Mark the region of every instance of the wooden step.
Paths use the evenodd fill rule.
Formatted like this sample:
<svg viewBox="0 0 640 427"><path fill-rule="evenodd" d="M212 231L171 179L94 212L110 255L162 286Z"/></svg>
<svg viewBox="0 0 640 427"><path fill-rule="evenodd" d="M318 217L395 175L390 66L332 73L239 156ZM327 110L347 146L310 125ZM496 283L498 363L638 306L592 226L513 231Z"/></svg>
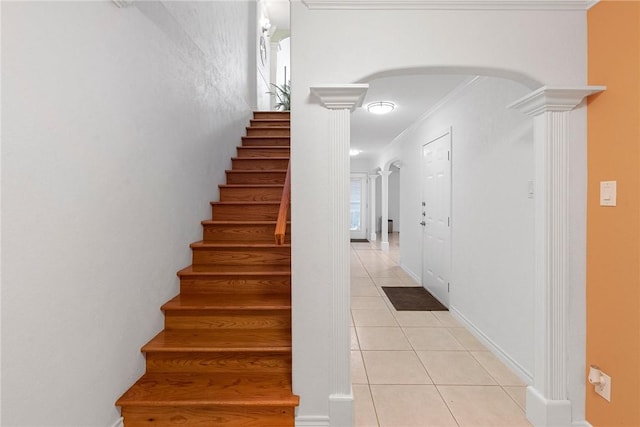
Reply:
<svg viewBox="0 0 640 427"><path fill-rule="evenodd" d="M168 407L160 406L136 406L123 408L122 413L126 427L174 427L183 426L216 427L294 427L294 408L289 406L285 407L270 406L266 407L256 407L249 405L237 408L198 406L191 407L185 406Z"/></svg>
<svg viewBox="0 0 640 427"><path fill-rule="evenodd" d="M274 184L283 185L286 177L286 169L284 170L271 170L267 171L243 170L226 170L227 184Z"/></svg>
<svg viewBox="0 0 640 427"><path fill-rule="evenodd" d="M280 202L211 202L212 208L212 216L213 220L249 221L276 221L280 205Z"/></svg>
<svg viewBox="0 0 640 427"><path fill-rule="evenodd" d="M258 145L238 146L237 149L238 158L268 157L285 158L289 158L290 154L290 148L288 145L289 141L287 137L287 146L262 146ZM253 141L252 139L249 141Z"/></svg>
<svg viewBox="0 0 640 427"><path fill-rule="evenodd" d="M215 271L201 271L201 268L190 266L178 272L180 280L180 291L182 295L214 295L218 296L235 295L251 295L268 297L273 294L286 294L290 299L291 275L289 266L273 266L270 271L246 271L242 272L234 271L229 272Z"/></svg>
<svg viewBox="0 0 640 427"><path fill-rule="evenodd" d="M224 202L227 201L267 201L276 202L281 200L283 188L283 185L271 184L233 184L229 185L220 185L219 188L220 200Z"/></svg>
<svg viewBox="0 0 640 427"><path fill-rule="evenodd" d="M286 157L270 157L266 158L252 157L238 157L232 158L232 170L286 170L289 163L289 156Z"/></svg>
<svg viewBox="0 0 640 427"><path fill-rule="evenodd" d="M290 127L246 127L246 136L271 136L290 137Z"/></svg>
<svg viewBox="0 0 640 427"><path fill-rule="evenodd" d="M209 374L189 373L145 373L116 403L122 407L122 414L126 427L139 426L170 426L174 427L178 425L211 427L216 426L249 426L282 427L294 425L294 407L298 405L300 399L291 392L291 383L289 374L268 373L260 374L250 372L245 374L237 373L213 373Z"/></svg>
<svg viewBox="0 0 640 427"><path fill-rule="evenodd" d="M269 265L289 265L291 261L291 249L290 245L277 245L274 243L223 243L197 242L190 245L192 251L193 265L207 265L211 264L232 266L239 265L243 266L250 265L262 266Z"/></svg>
<svg viewBox="0 0 640 427"><path fill-rule="evenodd" d="M251 295L229 295L225 296L213 295L183 296L179 295L162 306L165 316L165 330L186 329L192 330L199 329L211 330L232 329L291 329L291 310L290 297L275 294L268 297Z"/></svg>
<svg viewBox="0 0 640 427"><path fill-rule="evenodd" d="M285 329L235 329L203 330L163 330L141 348L144 353L157 352L259 352L263 351L272 352L282 352L291 350L290 331Z"/></svg>
<svg viewBox="0 0 640 427"><path fill-rule="evenodd" d="M203 241L214 242L238 242L242 241L251 242L264 242L273 243L276 221L257 221L251 222L247 221L243 222L229 221L202 221L203 231ZM290 223L287 227L286 239L290 244Z"/></svg>
<svg viewBox="0 0 640 427"><path fill-rule="evenodd" d="M254 118L257 119L285 119L290 120L290 112L288 111L254 111Z"/></svg>
<svg viewBox="0 0 640 427"><path fill-rule="evenodd" d="M261 118L259 119L254 119L250 120L250 126L253 127L290 127L290 119L268 118Z"/></svg>
<svg viewBox="0 0 640 427"><path fill-rule="evenodd" d="M146 356L146 372L170 372L225 373L246 373L250 372L291 374L291 352L287 351L234 352L149 352Z"/></svg>
<svg viewBox="0 0 640 427"><path fill-rule="evenodd" d="M287 375L279 374L256 374L216 373L208 374L186 373L149 373L142 376L138 382L128 391L123 396L117 403L122 406L156 406L165 405L178 406L233 405L246 406L250 405L265 406L284 406L297 404L298 400L291 392L291 382Z"/></svg>
<svg viewBox="0 0 640 427"><path fill-rule="evenodd" d="M258 146L262 147L265 146L290 147L290 138L287 134L287 136L242 136L242 146L249 147L254 146Z"/></svg>

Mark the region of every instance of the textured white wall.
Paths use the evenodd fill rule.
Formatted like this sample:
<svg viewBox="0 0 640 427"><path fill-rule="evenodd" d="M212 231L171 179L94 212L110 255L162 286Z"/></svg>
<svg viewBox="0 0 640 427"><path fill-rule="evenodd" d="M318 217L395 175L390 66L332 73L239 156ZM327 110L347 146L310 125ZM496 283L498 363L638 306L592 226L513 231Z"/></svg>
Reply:
<svg viewBox="0 0 640 427"><path fill-rule="evenodd" d="M416 71L443 73L483 74L514 78L532 88L542 85L580 86L586 84L586 11L535 11L355 10L310 10L298 0L291 4L292 41L292 111L292 220L293 270L294 388L302 397L297 419L307 425L347 425L348 421L331 418L328 398L332 392L328 379L331 342L331 289L330 266L332 250L327 238L330 232L328 175L331 171L327 154L328 114L309 96L309 88L316 85L364 82L370 77L411 70ZM575 122L581 127L586 123L581 111ZM578 271L585 266L578 259L576 266ZM582 279L578 278L574 285L578 289ZM577 145L586 140L578 135ZM577 253L585 248L575 247ZM580 208L582 201L573 206Z"/></svg>
<svg viewBox="0 0 640 427"><path fill-rule="evenodd" d="M106 2L2 2L2 207L2 386L2 425L11 426L111 426L120 416L113 402L142 374L144 364L139 348L162 327L161 304L177 293L176 271L190 263L189 243L201 237L200 221L210 216L208 201L217 198L217 184L222 182L255 100L255 5L249 2L138 2L124 10Z"/></svg>
<svg viewBox="0 0 640 427"><path fill-rule="evenodd" d="M450 307L462 315L530 376L533 370L533 200L528 198L527 183L533 176L533 133L531 119L505 107L528 92L527 88L515 82L496 78L480 78L434 114L415 126L377 160L381 164L398 157L402 160L402 180L400 205L402 243L401 256L403 267L420 278L422 270L422 230L419 224L421 208L421 151L423 145L452 128L452 257Z"/></svg>

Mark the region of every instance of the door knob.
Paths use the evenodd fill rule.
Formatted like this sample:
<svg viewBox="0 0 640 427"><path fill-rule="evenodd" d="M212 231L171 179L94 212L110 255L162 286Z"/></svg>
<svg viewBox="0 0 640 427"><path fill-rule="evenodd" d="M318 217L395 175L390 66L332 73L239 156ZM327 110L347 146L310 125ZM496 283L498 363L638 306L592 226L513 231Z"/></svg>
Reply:
<svg viewBox="0 0 640 427"><path fill-rule="evenodd" d="M427 222L423 221L419 223L421 224L420 225L424 226L427 224L425 223Z"/></svg>

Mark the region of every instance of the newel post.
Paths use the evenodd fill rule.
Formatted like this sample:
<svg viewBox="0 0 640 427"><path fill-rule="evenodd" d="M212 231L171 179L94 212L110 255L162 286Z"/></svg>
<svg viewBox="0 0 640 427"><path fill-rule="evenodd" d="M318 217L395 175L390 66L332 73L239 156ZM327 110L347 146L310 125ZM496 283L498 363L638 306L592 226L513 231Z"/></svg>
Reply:
<svg viewBox="0 0 640 427"><path fill-rule="evenodd" d="M320 100L321 105L328 110L330 182L329 181L330 231L329 242L332 254L331 263L332 318L331 379L330 411L331 419L352 420L353 408L353 399L350 372L350 268L349 239L350 161L349 157L350 137L350 112L360 106L368 88L368 84L347 84L345 85L324 85L311 87L311 94Z"/></svg>

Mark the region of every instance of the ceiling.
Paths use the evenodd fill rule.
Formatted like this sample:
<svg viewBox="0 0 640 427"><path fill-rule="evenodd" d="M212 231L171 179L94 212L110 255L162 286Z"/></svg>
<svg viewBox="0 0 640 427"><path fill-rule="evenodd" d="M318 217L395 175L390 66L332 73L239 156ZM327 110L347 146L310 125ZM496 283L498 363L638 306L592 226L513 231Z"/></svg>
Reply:
<svg viewBox="0 0 640 427"><path fill-rule="evenodd" d="M369 81L369 87L362 107L353 112L351 118L351 148L361 150L359 157L374 158L401 133L432 108L450 92L469 78L469 76L453 75L403 75L397 76L380 78ZM290 26L290 0L264 0L271 23L276 26L276 31L271 40L276 41L289 36ZM367 112L366 105L374 101L390 101L397 105L394 111L386 115L377 115Z"/></svg>
<svg viewBox="0 0 640 427"><path fill-rule="evenodd" d="M369 82L369 87L362 106L354 111L351 118L351 148L361 150L360 156L369 158L374 157L378 154L400 134L441 101L446 95L469 78L469 76L455 75L404 75L376 79ZM392 101L397 107L391 112L385 115L376 115L368 112L366 106L373 101Z"/></svg>

